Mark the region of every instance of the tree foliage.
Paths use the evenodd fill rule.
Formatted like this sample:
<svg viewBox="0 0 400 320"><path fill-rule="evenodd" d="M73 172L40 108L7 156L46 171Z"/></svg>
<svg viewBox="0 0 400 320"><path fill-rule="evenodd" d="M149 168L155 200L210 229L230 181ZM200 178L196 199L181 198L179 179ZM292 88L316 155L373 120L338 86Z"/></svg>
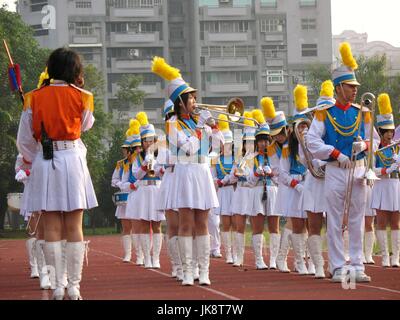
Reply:
<svg viewBox="0 0 400 320"><path fill-rule="evenodd" d="M145 92L137 88L143 81L142 77L128 74L123 76L117 83L119 89L116 95L117 99L122 103L126 105L131 105L129 104L137 105L142 104L145 96Z"/></svg>

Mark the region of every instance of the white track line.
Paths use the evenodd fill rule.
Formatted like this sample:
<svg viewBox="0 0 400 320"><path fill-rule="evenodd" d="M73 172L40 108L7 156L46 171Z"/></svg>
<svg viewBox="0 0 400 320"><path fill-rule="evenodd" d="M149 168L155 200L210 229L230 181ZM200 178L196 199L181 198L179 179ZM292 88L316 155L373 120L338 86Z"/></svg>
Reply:
<svg viewBox="0 0 400 320"><path fill-rule="evenodd" d="M233 296L227 294L220 291L203 286L197 285L196 287L213 293L221 296L230 300L241 300L240 298ZM102 251L93 249L90 249L90 251L91 251L106 255L116 258L119 260L122 260L122 258L120 257L107 252ZM170 275L155 269L144 269L150 271L151 271L164 276L171 278L171 276ZM132 262L128 262L131 264L136 265Z"/></svg>

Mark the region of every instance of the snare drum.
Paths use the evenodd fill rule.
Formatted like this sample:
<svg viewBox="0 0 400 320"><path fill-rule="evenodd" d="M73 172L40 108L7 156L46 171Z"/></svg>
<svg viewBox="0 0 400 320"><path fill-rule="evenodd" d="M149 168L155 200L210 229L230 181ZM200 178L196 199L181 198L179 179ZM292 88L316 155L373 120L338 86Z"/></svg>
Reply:
<svg viewBox="0 0 400 320"><path fill-rule="evenodd" d="M126 205L128 200L129 193L123 192L118 192L114 194L112 198L115 205L117 206Z"/></svg>
<svg viewBox="0 0 400 320"><path fill-rule="evenodd" d="M15 211L19 211L21 206L21 199L23 194L21 193L9 193L7 196L7 203L10 210Z"/></svg>

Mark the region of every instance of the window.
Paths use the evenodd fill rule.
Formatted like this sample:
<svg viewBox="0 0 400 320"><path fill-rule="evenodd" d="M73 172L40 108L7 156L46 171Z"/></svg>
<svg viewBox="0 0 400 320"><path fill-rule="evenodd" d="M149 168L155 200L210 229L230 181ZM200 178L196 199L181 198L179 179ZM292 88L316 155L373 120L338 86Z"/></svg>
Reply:
<svg viewBox="0 0 400 320"><path fill-rule="evenodd" d="M212 58L221 57L243 57L254 56L255 54L255 46L240 46L234 45L228 46L222 46L202 47L201 50L201 56L206 57L214 57Z"/></svg>
<svg viewBox="0 0 400 320"><path fill-rule="evenodd" d="M76 4L76 8L81 8L79 9L85 8L83 9L92 8L92 2L90 1L77 1Z"/></svg>
<svg viewBox="0 0 400 320"><path fill-rule="evenodd" d="M282 32L283 30L283 21L279 19L273 18L272 19L268 19L260 20L260 24L261 32L267 33L270 32Z"/></svg>
<svg viewBox="0 0 400 320"><path fill-rule="evenodd" d="M161 5L162 4L162 0L115 0L114 3L114 7L119 8L129 8L148 7L153 7L157 5Z"/></svg>
<svg viewBox="0 0 400 320"><path fill-rule="evenodd" d="M46 0L31 0L30 3L30 7L32 12L34 12L41 11L44 6L48 5L48 1Z"/></svg>
<svg viewBox="0 0 400 320"><path fill-rule="evenodd" d="M249 23L246 21L215 21L213 22L206 22L202 24L201 28L203 32L216 33L230 33L247 32L249 28Z"/></svg>
<svg viewBox="0 0 400 320"><path fill-rule="evenodd" d="M184 38L184 34L183 25L181 24L170 24L169 32L171 41L172 40L183 40Z"/></svg>
<svg viewBox="0 0 400 320"><path fill-rule="evenodd" d="M301 19L301 24L302 30L315 30L316 28L316 19L307 18L305 19Z"/></svg>
<svg viewBox="0 0 400 320"><path fill-rule="evenodd" d="M266 77L267 75L267 83L270 84L284 84L284 81L283 70L267 70Z"/></svg>
<svg viewBox="0 0 400 320"><path fill-rule="evenodd" d="M47 29L43 29L43 28L41 24L37 25L32 25L31 27L33 28L34 32L34 36L44 36L49 35L49 30Z"/></svg>
<svg viewBox="0 0 400 320"><path fill-rule="evenodd" d="M277 0L261 0L261 7L264 8L276 8L277 6Z"/></svg>
<svg viewBox="0 0 400 320"><path fill-rule="evenodd" d="M314 57L318 56L318 53L317 44L302 44L302 57Z"/></svg>
<svg viewBox="0 0 400 320"><path fill-rule="evenodd" d="M300 7L316 7L317 4L315 3L318 1L314 0L300 0Z"/></svg>
<svg viewBox="0 0 400 320"><path fill-rule="evenodd" d="M94 33L94 29L92 23L88 22L76 22L75 25L75 30L76 28L75 34L78 35L93 35Z"/></svg>

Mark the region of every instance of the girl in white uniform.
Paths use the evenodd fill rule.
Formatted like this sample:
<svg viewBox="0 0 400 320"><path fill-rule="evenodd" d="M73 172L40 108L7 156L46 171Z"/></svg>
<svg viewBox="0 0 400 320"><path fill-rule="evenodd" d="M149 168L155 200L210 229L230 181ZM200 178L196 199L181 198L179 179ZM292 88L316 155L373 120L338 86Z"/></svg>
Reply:
<svg viewBox="0 0 400 320"><path fill-rule="evenodd" d="M140 130L140 134L142 142L142 151L137 157L132 166L132 172L135 179L140 181L138 189L128 198L127 216L140 221L140 244L143 251L145 268L160 268L160 263L159 258L162 244L161 221L165 220L164 212L157 210L156 205L160 192L161 178L164 172L163 166L156 166L157 149L156 145L157 139L156 133L153 125L148 123L147 114L144 112L139 112L136 117L141 125Z"/></svg>
<svg viewBox="0 0 400 320"><path fill-rule="evenodd" d="M184 275L183 285L193 285L194 281L192 264L193 254L193 234L195 234L199 266L199 285L210 285L209 274L210 246L210 237L208 231L208 215L210 210L219 206L217 195L214 187L210 169L208 163L209 139L212 138L213 145L219 146L223 138L209 111L202 110L197 122L191 115L195 109L195 94L196 90L188 86L182 78L179 70L170 66L162 58L154 57L152 71L170 82L167 87L168 95L174 103L175 116L168 120L168 128L167 135L170 145L175 151L178 156L174 171L178 182L174 191L176 195L173 207L179 210L179 243Z"/></svg>
<svg viewBox="0 0 400 320"><path fill-rule="evenodd" d="M400 220L399 216L400 206L399 163L399 148L397 145L381 151L376 152L375 163L375 172L380 179L374 182L371 205L372 209L376 209L377 213L377 229L376 234L379 246L381 250L383 267L399 267L400 233ZM390 99L387 94L381 94L378 98L378 102L380 114L377 117L377 124L381 138L381 143L380 148L388 146L392 143L395 128ZM392 254L390 262L387 234L387 225L389 221L391 229Z"/></svg>

